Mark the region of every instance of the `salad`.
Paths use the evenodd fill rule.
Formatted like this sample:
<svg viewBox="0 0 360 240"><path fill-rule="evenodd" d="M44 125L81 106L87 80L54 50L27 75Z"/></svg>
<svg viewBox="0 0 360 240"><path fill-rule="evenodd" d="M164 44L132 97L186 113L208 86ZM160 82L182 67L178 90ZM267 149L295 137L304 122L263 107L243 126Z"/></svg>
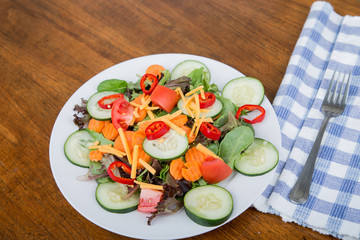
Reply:
<svg viewBox="0 0 360 240"><path fill-rule="evenodd" d="M218 87L210 82L210 71L203 63L193 60L180 62L171 72L158 64L148 65L146 71L135 83L117 79L107 79L98 84L97 91L88 100L82 99L80 104L75 106L74 123L80 128L67 138L64 147L65 154L69 161L78 166L90 168L85 176L79 176L79 180L90 180L98 182L95 197L100 206L108 211L118 213L127 213L135 210L146 213L149 226L156 216L169 213L175 213L184 207L187 215L195 222L204 226L215 226L224 223L231 215L234 204L230 193L218 184L233 174L241 173L250 176L262 175L273 169L278 163L278 153L275 147L268 141L256 138L252 125L261 122L265 117L265 111L260 105L264 97L264 88L260 81L254 78L246 77L237 78L228 82L221 92Z"/></svg>

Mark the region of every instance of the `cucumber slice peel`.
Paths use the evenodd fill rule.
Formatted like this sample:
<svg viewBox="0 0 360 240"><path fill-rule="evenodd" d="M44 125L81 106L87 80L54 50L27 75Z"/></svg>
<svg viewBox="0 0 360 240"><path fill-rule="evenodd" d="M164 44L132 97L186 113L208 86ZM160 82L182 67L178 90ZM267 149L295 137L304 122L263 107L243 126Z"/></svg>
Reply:
<svg viewBox="0 0 360 240"><path fill-rule="evenodd" d="M263 139L255 138L252 144L249 146L235 163L235 169L242 174L249 176L257 176L265 174L275 168L278 163L279 159L279 155L277 149L269 142Z"/></svg>
<svg viewBox="0 0 360 240"><path fill-rule="evenodd" d="M205 185L192 189L188 192L186 194L184 198L184 205L187 216L195 222L201 225L210 227L219 225L225 222L229 219L232 213L233 209L233 200L231 194L225 189L221 187L214 185Z"/></svg>
<svg viewBox="0 0 360 240"><path fill-rule="evenodd" d="M127 213L136 210L139 203L139 193L134 194L133 196L126 200L123 199L124 196L127 195L127 188L125 185L115 182L105 182L99 184L96 189L96 199L100 206L106 210L110 212L119 213Z"/></svg>
<svg viewBox="0 0 360 240"><path fill-rule="evenodd" d="M249 77L241 77L232 80L225 85L222 91L222 96L227 98L231 100L238 108L243 105L248 104L260 105L264 98L264 88L262 83L257 79Z"/></svg>
<svg viewBox="0 0 360 240"><path fill-rule="evenodd" d="M89 167L90 161L89 157L90 149L89 151L89 146L91 146L95 140L94 138L88 131L84 130L80 130L71 134L67 139L64 145L64 152L68 160L72 163L78 166L83 167Z"/></svg>
<svg viewBox="0 0 360 240"><path fill-rule="evenodd" d="M207 78L210 79L210 72L206 65L199 61L195 60L186 60L182 62L181 62L175 66L175 67L171 73L171 79L176 79L184 76L188 76L188 74L192 72L194 69L203 68Z"/></svg>

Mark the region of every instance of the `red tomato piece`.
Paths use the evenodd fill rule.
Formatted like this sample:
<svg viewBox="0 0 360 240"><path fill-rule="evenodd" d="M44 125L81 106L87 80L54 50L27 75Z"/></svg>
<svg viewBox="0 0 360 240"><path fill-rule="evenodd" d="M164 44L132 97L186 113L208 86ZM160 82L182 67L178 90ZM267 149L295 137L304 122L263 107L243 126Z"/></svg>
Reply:
<svg viewBox="0 0 360 240"><path fill-rule="evenodd" d="M204 93L205 97L206 98L202 98L200 93L199 95L199 99L200 109L202 109L210 107L214 104L216 100L216 96L212 93L210 92L206 92Z"/></svg>
<svg viewBox="0 0 360 240"><path fill-rule="evenodd" d="M169 113L170 113L177 103L178 101L178 96L176 92L176 91L161 85L157 85L156 87L150 96L151 102L152 100L153 105L157 106Z"/></svg>
<svg viewBox="0 0 360 240"><path fill-rule="evenodd" d="M166 134L170 129L171 128L162 121L155 121L146 128L145 133L146 136L148 140L154 140L159 138Z"/></svg>
<svg viewBox="0 0 360 240"><path fill-rule="evenodd" d="M210 184L213 184L218 183L224 180L228 177L230 176L233 171L225 162L220 159L216 158L206 158L205 162L201 165L201 169L203 177L204 180Z"/></svg>
<svg viewBox="0 0 360 240"><path fill-rule="evenodd" d="M200 132L206 136L208 138L214 140L219 140L221 136L221 134L220 130L210 123L209 122L205 122L201 124L200 128Z"/></svg>
<svg viewBox="0 0 360 240"><path fill-rule="evenodd" d="M141 188L139 203L137 210L141 212L149 213L151 212L155 212L157 204L161 201L163 194L161 191L150 189L143 188L142 190Z"/></svg>
<svg viewBox="0 0 360 240"><path fill-rule="evenodd" d="M118 98L114 103L112 107L111 118L113 124L116 129L119 129L120 127L125 130L127 129L133 119L133 114L134 108L127 100L123 98Z"/></svg>

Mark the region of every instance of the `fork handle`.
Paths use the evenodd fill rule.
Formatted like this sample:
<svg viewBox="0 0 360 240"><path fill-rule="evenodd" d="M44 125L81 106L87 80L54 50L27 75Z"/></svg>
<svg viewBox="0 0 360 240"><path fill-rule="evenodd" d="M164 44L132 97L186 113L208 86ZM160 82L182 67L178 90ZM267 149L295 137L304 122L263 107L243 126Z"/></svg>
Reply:
<svg viewBox="0 0 360 240"><path fill-rule="evenodd" d="M298 204L303 204L308 200L310 187L314 170L316 160L323 136L327 125L331 116L326 115L323 121L311 151L299 177L296 183L290 193L289 197L292 202Z"/></svg>

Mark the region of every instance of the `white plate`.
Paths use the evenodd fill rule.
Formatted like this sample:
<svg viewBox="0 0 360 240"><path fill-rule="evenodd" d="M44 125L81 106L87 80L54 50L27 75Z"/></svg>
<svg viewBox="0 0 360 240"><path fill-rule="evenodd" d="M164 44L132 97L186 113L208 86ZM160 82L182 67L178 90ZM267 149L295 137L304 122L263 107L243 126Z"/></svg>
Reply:
<svg viewBox="0 0 360 240"><path fill-rule="evenodd" d="M188 218L183 210L173 215L159 216L154 219L151 226L147 225L146 214L135 211L125 214L118 214L107 212L98 205L95 198L95 190L97 185L96 181L78 181L77 177L86 173L87 169L73 165L65 157L63 147L68 136L78 128L73 124L73 108L75 104L79 104L81 98L88 99L96 90L99 83L104 80L114 78L135 82L139 79L135 74L144 74L146 67L152 64L160 64L171 71L180 61L191 59L198 60L204 63L209 69L211 73L211 82L216 84L221 88L230 80L244 75L235 69L218 61L203 57L185 54L160 54L141 57L126 61L113 66L96 75L79 88L66 103L59 114L52 131L49 147L51 169L56 182L60 190L68 202L81 214L96 225L115 233L133 238L148 239L175 239L195 236L212 230L218 227L204 227L197 224ZM232 216L227 222L237 217L249 207L263 191L269 182L274 171L259 177L247 177L237 173L232 175L229 180L222 184L232 194L234 202L234 208ZM254 125L256 136L271 141L279 150L281 142L280 128L274 110L266 97L261 105L266 109L266 116L263 122Z"/></svg>

